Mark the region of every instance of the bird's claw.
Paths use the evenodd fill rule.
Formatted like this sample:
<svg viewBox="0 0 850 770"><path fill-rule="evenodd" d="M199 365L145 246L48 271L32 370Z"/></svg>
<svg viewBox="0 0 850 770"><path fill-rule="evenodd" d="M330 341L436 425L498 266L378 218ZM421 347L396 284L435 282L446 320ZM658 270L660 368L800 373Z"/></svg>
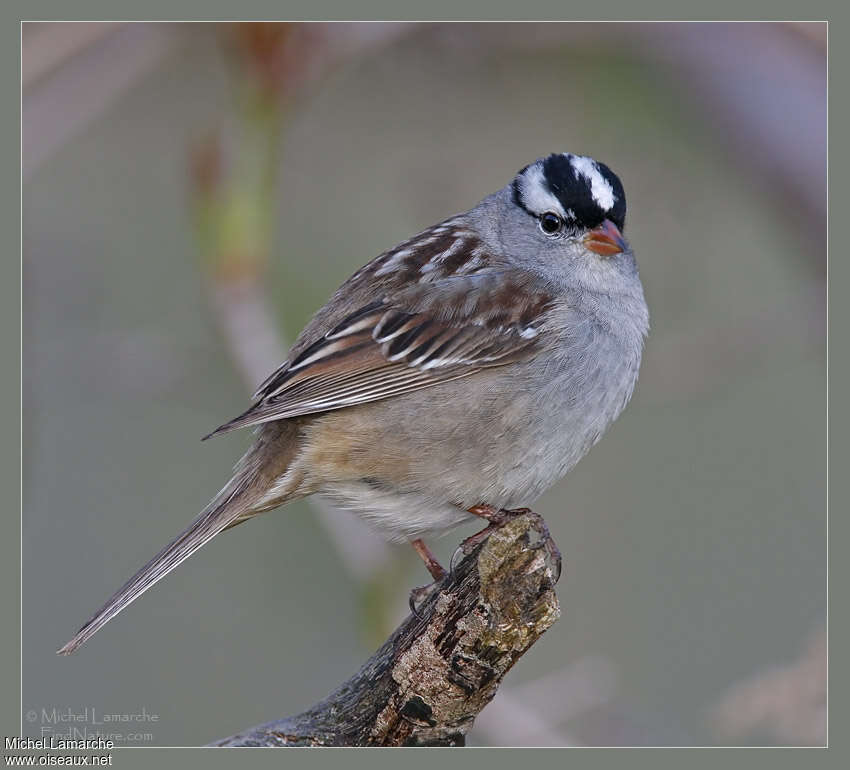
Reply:
<svg viewBox="0 0 850 770"><path fill-rule="evenodd" d="M427 585L414 588L410 591L409 598L409 606L411 613L420 620L423 616L420 611L423 606L438 588L438 583L435 582Z"/></svg>
<svg viewBox="0 0 850 770"><path fill-rule="evenodd" d="M469 509L470 512L488 521L488 526L463 541L453 555L450 566L452 572L458 551L467 556L476 547L486 540L493 531L503 526L509 521L519 516L527 516L533 518L535 523L534 528L540 536L534 543L529 542L529 549L534 550L545 548L553 567L554 582L558 581L561 575L562 567L562 556L549 531L548 527L541 515L528 508L510 509L496 509L491 506L483 505L476 505Z"/></svg>

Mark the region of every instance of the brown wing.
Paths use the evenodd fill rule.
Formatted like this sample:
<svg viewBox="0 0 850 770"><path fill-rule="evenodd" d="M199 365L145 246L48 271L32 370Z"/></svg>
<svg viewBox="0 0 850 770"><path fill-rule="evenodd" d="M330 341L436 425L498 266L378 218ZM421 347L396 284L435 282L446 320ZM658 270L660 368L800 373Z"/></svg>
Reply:
<svg viewBox="0 0 850 770"><path fill-rule="evenodd" d="M343 408L390 397L473 374L486 367L497 366L533 355L538 345L537 328L550 303L550 296L513 270L488 268L488 262L467 250L467 260L456 259L448 269L439 251L426 260L418 250L407 246L406 262L400 262L392 271L408 271L403 281L376 281L383 294L381 299L355 308L324 333L315 327L321 311L292 348L291 357L263 383L255 396L256 401L248 411L214 431L209 436L265 422ZM380 279L381 266L394 257L392 252L376 260L349 281L365 278L365 270ZM416 259L418 280L412 280L410 259ZM477 261L475 270L463 269L473 258ZM331 303L342 301L340 291ZM446 248L458 252L454 242Z"/></svg>

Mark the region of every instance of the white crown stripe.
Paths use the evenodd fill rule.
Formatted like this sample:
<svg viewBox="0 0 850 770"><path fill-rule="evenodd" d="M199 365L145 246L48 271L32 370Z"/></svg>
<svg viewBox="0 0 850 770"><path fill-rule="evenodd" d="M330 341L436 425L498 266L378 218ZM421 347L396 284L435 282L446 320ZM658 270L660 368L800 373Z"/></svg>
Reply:
<svg viewBox="0 0 850 770"><path fill-rule="evenodd" d="M577 174L582 176L591 184L591 194L597 204L605 211L609 211L613 208L616 201L612 186L602 174L594 160L585 156L570 156L570 163Z"/></svg>
<svg viewBox="0 0 850 770"><path fill-rule="evenodd" d="M526 208L538 215L542 214L547 211L553 211L563 218L567 217L566 213L557 197L550 191L545 179L543 169L540 164L534 164L528 168L520 178L520 194L522 201Z"/></svg>

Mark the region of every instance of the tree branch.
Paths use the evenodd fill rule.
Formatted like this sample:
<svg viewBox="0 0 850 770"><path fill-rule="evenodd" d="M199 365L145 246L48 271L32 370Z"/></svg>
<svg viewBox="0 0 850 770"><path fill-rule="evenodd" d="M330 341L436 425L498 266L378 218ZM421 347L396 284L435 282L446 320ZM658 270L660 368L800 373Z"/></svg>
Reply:
<svg viewBox="0 0 850 770"><path fill-rule="evenodd" d="M254 727L212 744L218 746L461 746L476 716L494 696L506 672L561 615L554 587L559 571L559 556L539 515L524 511L493 531L471 549L444 580L428 589L415 614L411 614L357 673L323 701L300 714Z"/></svg>

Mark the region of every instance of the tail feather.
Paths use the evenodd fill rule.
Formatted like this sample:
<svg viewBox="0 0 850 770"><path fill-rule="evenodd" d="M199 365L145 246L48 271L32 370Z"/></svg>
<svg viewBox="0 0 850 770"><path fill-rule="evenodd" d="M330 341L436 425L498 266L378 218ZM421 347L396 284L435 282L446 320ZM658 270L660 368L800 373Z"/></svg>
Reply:
<svg viewBox="0 0 850 770"><path fill-rule="evenodd" d="M121 611L190 556L222 531L243 521L259 512L281 504L297 493L298 480L294 478L291 489L280 489L272 502L264 497L270 486L280 478L296 455L298 426L282 421L264 426L258 431L253 445L237 464L234 475L228 483L191 524L128 580L85 624L71 640L56 652L62 655L70 655Z"/></svg>
<svg viewBox="0 0 850 770"><path fill-rule="evenodd" d="M60 655L70 655L120 612L181 563L213 538L247 510L242 500L241 489L228 490L229 484L212 503L198 515L190 525L140 569L86 622L73 638L57 651Z"/></svg>

